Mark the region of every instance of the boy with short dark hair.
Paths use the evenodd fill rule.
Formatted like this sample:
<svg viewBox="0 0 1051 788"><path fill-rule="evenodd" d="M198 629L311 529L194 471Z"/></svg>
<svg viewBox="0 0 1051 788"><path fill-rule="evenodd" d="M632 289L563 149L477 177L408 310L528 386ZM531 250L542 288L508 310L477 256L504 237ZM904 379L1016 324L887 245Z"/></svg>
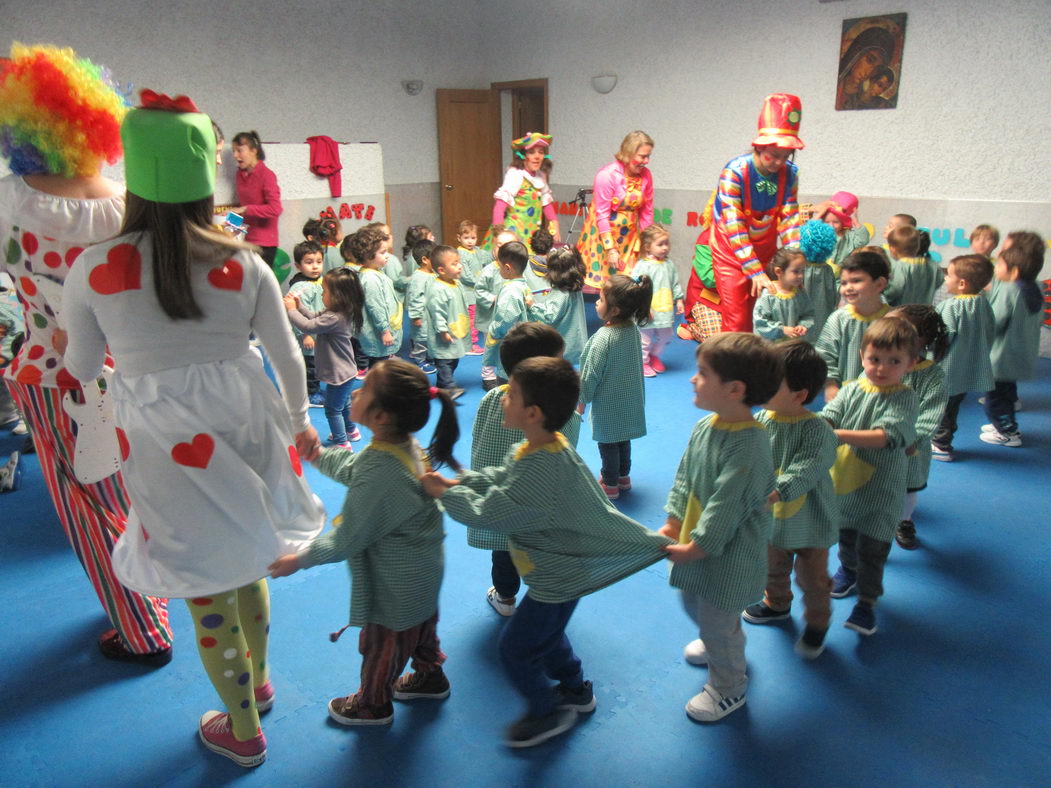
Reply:
<svg viewBox="0 0 1051 788"><path fill-rule="evenodd" d="M427 310L432 330L430 349L437 369L437 387L448 391L452 398L456 399L463 395L464 389L456 385L454 374L460 360L470 348L470 321L463 287L459 282L462 271L462 263L455 249L449 246L441 245L432 249L431 258L436 277L429 291Z"/></svg>
<svg viewBox="0 0 1051 788"><path fill-rule="evenodd" d="M321 244L313 240L307 240L296 245L293 249L293 259L297 272L290 280L288 293L298 297L302 306L313 312L323 312L321 279L324 265L324 252ZM293 332L299 341L305 362L308 399L310 407L324 407L324 396L321 392L315 369L314 337L303 333L293 326Z"/></svg>
<svg viewBox="0 0 1051 788"><path fill-rule="evenodd" d="M517 241L511 241L499 247L496 262L503 285L497 295L491 319L489 323L482 365L494 368L498 380L505 375L499 356L499 345L501 340L514 325L529 320L529 307L533 304L533 299L524 279L524 271L528 263L529 256L525 246Z"/></svg>
<svg viewBox="0 0 1051 788"><path fill-rule="evenodd" d="M926 235L912 226L904 225L891 231L887 238L887 244L891 258L891 272L888 285L884 294L886 301L893 306L916 303L931 304L936 290L942 283L943 275L939 266L923 252L922 245Z"/></svg>
<svg viewBox="0 0 1051 788"><path fill-rule="evenodd" d="M1016 419L1017 381L1034 378L1039 348L1043 298L1036 279L1043 267L1046 246L1042 237L1032 232L1012 232L1006 238L995 267L995 282L988 296L995 320L995 333L990 354L995 382L993 389L986 393L984 408L990 423L982 426L981 441L995 445L1018 447L1023 443Z"/></svg>
<svg viewBox="0 0 1051 788"><path fill-rule="evenodd" d="M475 470L501 465L511 448L526 438L522 430L505 427L501 401L508 387L504 384L487 392L479 403L472 430L471 468ZM467 543L475 548L492 551L492 585L487 592L487 600L496 612L505 617L513 615L521 583L520 577L510 556L507 536L489 529L468 527ZM562 357L565 345L563 338L552 326L541 322L526 322L513 326L500 345L501 362L508 375L512 375L519 362L532 357ZM561 430L574 449L578 443L581 421L581 415L575 410Z"/></svg>
<svg viewBox="0 0 1051 788"><path fill-rule="evenodd" d="M831 424L840 443L831 473L840 508L839 554L840 566L833 578L832 598L843 598L857 588L859 599L844 626L867 636L877 631L874 607L883 590L883 573L899 521L906 492L908 460L904 450L915 442L919 404L917 394L901 381L916 364L921 342L914 325L904 318L894 317L874 320L864 333L859 354L865 374L846 384L833 401L827 404L820 415Z"/></svg>
<svg viewBox="0 0 1051 788"><path fill-rule="evenodd" d="M822 653L831 615L831 582L828 572L828 549L838 538L838 506L829 471L835 459L838 442L829 425L806 407L820 393L827 375L827 366L815 349L804 340L795 339L774 346L784 360L785 376L779 389L757 416L757 421L768 429L777 477L775 488L768 498L773 514L773 531L768 549L768 577L763 601L747 607L742 617L750 623L761 624L789 617L792 598L791 577L794 564L796 580L803 592L805 631L795 647L797 654L812 660Z"/></svg>
<svg viewBox="0 0 1051 788"><path fill-rule="evenodd" d="M579 396L579 379L571 364L563 359L540 357L523 360L515 368L502 401L505 427L522 430L527 439L507 453L502 466L463 472L456 481L429 472L420 478L426 492L442 501L449 516L467 525L506 533L515 565L530 589L500 635L500 655L511 681L529 703L528 713L508 729L505 741L511 747L532 747L572 727L577 713L595 710L595 694L564 631L580 598L660 560L669 541L617 511L602 492L595 478L558 429L571 417ZM549 680L560 682L553 689Z"/></svg>
<svg viewBox="0 0 1051 788"><path fill-rule="evenodd" d="M783 361L770 342L750 333L721 333L705 341L697 350L697 372L692 379L697 407L714 412L696 424L681 460L665 507L668 517L660 532L677 543L665 548L672 563L669 583L680 590L685 610L698 626L700 638L687 644L683 653L690 664L709 665L709 682L687 703L685 712L696 721L714 722L743 706L748 683L741 618L743 610L762 596L767 579L767 546L772 528L766 500L775 486L774 468L767 430L753 418L751 408L772 398L780 387L784 371Z"/></svg>
<svg viewBox="0 0 1051 788"><path fill-rule="evenodd" d="M975 391L984 392L992 388L994 382L990 357L990 351L995 332L995 318L991 307L983 291L993 277L993 265L989 259L980 255L964 255L953 258L949 263L945 281L948 297L936 307L947 329L950 344L948 353L941 363L945 376L945 383L948 399L943 416L931 439L932 459L948 463L955 459L953 444L960 407L968 392Z"/></svg>
<svg viewBox="0 0 1051 788"><path fill-rule="evenodd" d="M828 366L828 379L825 386L825 402L833 400L841 386L857 377L861 372L860 351L862 338L866 329L873 321L886 315L891 308L880 298L888 283L890 268L885 255L867 247L853 253L842 262L840 278L840 291L845 304L830 315L815 346Z"/></svg>
<svg viewBox="0 0 1051 788"><path fill-rule="evenodd" d="M430 348L433 341L431 320L428 310L428 301L436 276L432 264L431 254L436 245L432 240L422 240L413 245L410 255L415 266L406 289L406 299L407 313L410 323L410 341L409 358L427 374L436 374L437 368L433 362Z"/></svg>

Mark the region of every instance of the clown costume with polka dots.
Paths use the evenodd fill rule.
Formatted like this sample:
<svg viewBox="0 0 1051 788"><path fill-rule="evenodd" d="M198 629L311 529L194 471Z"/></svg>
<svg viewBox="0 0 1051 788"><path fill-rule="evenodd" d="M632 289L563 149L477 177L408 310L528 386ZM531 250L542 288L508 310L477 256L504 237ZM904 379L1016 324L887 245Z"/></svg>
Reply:
<svg viewBox="0 0 1051 788"><path fill-rule="evenodd" d="M268 619L267 568L277 557L300 548L321 530L325 511L304 480L299 451L310 457L319 448L318 436L308 422L304 364L282 307L278 283L261 258L244 245L209 230L215 174L215 140L210 120L183 97L176 100L142 91L147 108L132 109L122 125L129 207L123 235L85 250L67 278L65 310L70 336L66 366L79 381L93 381L101 374L107 345L117 364L111 387L122 450L122 467L132 506L127 528L113 552L115 573L126 586L142 593L188 599L203 665L228 712L208 711L201 719L198 734L207 747L246 767L260 764L267 754L257 715L274 701L266 661ZM283 402L248 343L253 331L265 347L281 385Z"/></svg>

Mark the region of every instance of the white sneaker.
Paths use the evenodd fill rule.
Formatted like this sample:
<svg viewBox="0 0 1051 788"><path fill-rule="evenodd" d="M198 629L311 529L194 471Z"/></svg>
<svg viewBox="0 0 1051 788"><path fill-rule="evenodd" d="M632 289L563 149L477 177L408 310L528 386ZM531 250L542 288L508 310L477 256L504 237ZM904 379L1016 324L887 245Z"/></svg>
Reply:
<svg viewBox="0 0 1051 788"><path fill-rule="evenodd" d="M502 616L509 617L515 613L516 608L515 599L513 598L508 602L502 599L494 587L490 587L487 592L487 600L496 612Z"/></svg>
<svg viewBox="0 0 1051 788"><path fill-rule="evenodd" d="M990 424L983 424L980 429L980 433L995 432L999 431L994 425Z"/></svg>
<svg viewBox="0 0 1051 788"><path fill-rule="evenodd" d="M707 652L704 644L701 639L696 639L688 643L684 648L684 658L690 664L700 666L704 666L708 664Z"/></svg>
<svg viewBox="0 0 1051 788"><path fill-rule="evenodd" d="M724 696L709 685L705 685L704 689L687 703L685 709L689 717L700 722L716 722L746 704L746 698L744 694L730 698Z"/></svg>
<svg viewBox="0 0 1051 788"><path fill-rule="evenodd" d="M990 432L981 432L979 436L982 441L990 444L1011 447L1018 447L1022 446L1022 439L1020 433L1016 432L1008 433L1002 433L995 429Z"/></svg>

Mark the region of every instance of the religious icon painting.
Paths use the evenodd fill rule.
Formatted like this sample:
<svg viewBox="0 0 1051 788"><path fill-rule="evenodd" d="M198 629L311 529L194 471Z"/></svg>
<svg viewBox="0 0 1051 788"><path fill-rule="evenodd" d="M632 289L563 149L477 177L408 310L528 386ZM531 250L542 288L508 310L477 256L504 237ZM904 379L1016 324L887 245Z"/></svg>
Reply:
<svg viewBox="0 0 1051 788"><path fill-rule="evenodd" d="M842 30L835 110L894 109L897 105L901 75L901 65L907 14L902 13L844 20Z"/></svg>

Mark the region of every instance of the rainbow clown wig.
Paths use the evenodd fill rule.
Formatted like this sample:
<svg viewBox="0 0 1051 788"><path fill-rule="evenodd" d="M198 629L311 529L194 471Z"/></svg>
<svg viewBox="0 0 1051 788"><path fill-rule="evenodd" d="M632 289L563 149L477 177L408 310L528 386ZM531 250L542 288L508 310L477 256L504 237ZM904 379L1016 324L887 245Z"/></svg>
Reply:
<svg viewBox="0 0 1051 788"><path fill-rule="evenodd" d="M120 125L129 107L104 69L85 58L78 58L72 49L45 45L29 46L13 43L10 59L0 58L0 150L15 175L54 174L70 177L96 175L104 162L112 164L121 157Z"/></svg>

